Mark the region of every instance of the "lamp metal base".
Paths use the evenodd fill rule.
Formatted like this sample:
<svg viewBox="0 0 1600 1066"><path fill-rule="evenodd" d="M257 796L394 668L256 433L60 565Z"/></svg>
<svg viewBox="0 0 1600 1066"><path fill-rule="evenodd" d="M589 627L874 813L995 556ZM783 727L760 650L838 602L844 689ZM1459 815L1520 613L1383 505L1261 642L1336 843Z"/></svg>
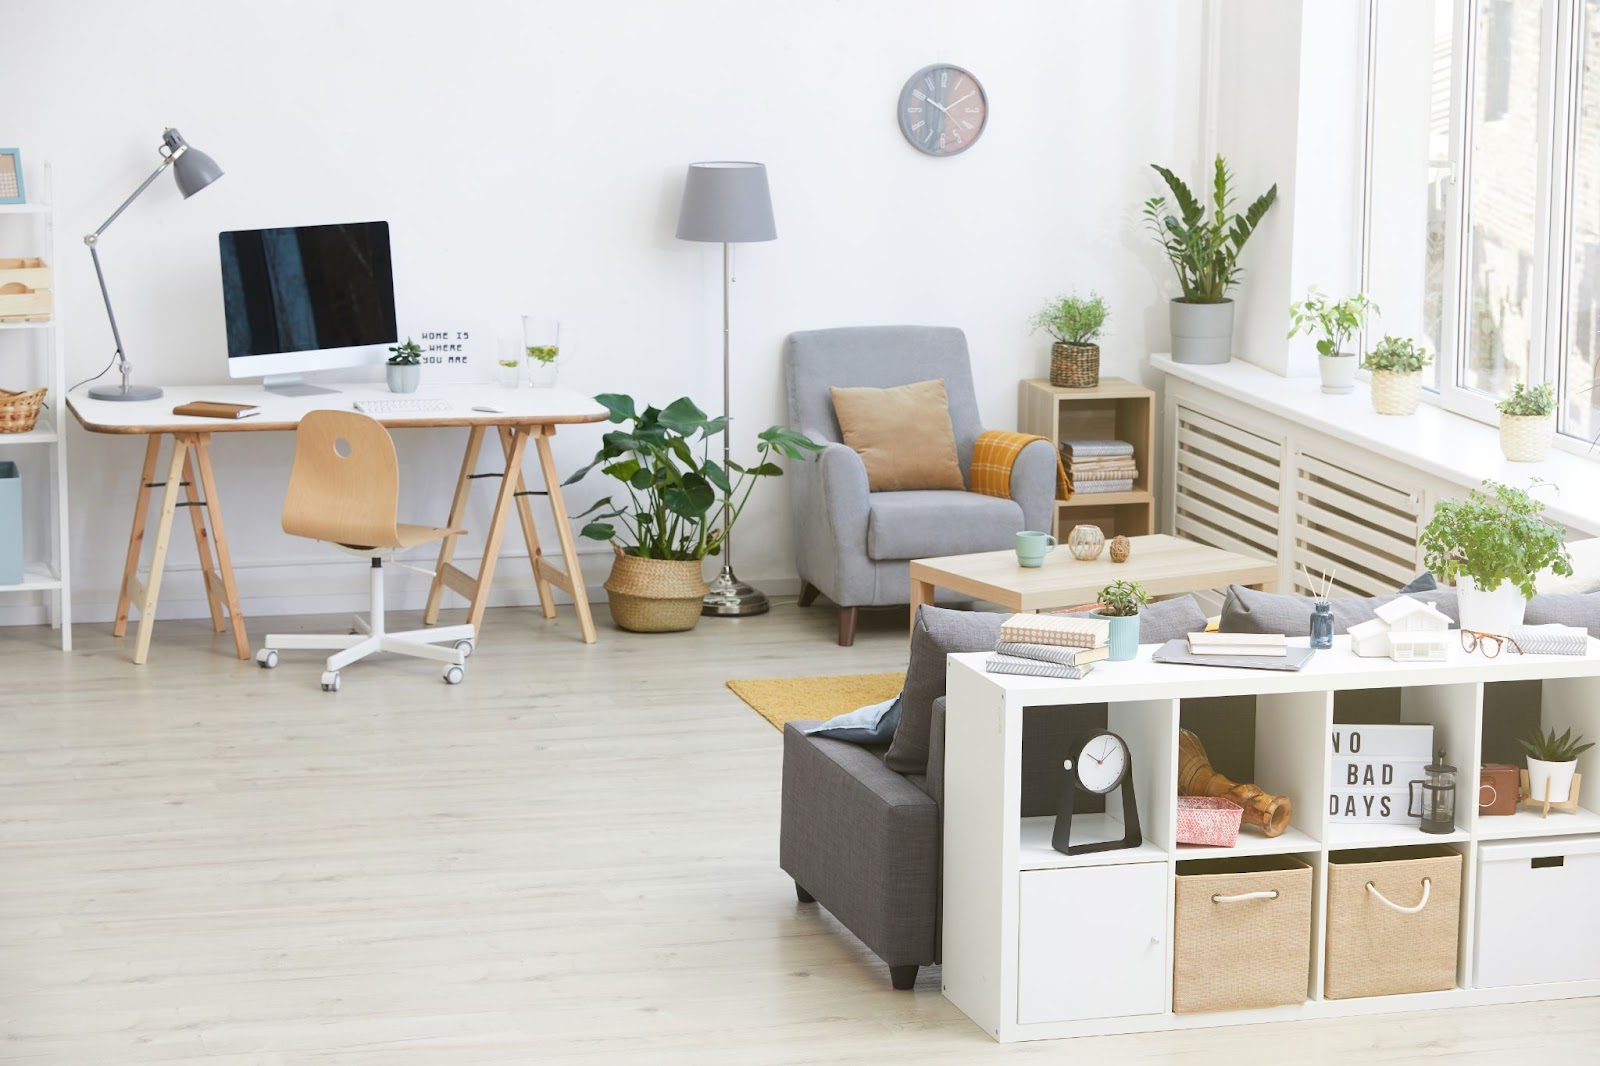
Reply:
<svg viewBox="0 0 1600 1066"><path fill-rule="evenodd" d="M109 401L143 401L157 399L163 395L163 391L160 387L139 385L100 385L87 390L90 399Z"/></svg>
<svg viewBox="0 0 1600 1066"><path fill-rule="evenodd" d="M769 600L764 593L737 578L730 567L725 566L719 576L711 583L708 594L703 599L702 616L725 617L744 617L767 613L770 608Z"/></svg>

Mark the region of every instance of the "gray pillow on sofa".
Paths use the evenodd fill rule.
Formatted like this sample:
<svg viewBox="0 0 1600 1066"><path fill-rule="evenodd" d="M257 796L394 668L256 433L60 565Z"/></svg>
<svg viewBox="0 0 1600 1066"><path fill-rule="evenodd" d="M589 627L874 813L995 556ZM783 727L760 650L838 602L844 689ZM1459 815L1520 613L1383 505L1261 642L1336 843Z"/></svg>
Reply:
<svg viewBox="0 0 1600 1066"><path fill-rule="evenodd" d="M1309 635L1309 619L1314 601L1307 597L1274 594L1230 584L1221 615L1218 631L1242 633L1279 633L1291 636ZM1377 597L1340 597L1331 599L1335 633L1346 633L1351 626L1373 619L1377 607L1398 598L1397 594ZM1434 605L1454 622L1458 623L1457 596L1454 587L1406 595Z"/></svg>
<svg viewBox="0 0 1600 1066"><path fill-rule="evenodd" d="M1550 594L1537 595L1529 601L1525 613L1525 624L1532 625L1558 623L1570 626L1586 628L1591 636L1600 638L1600 592L1592 593Z"/></svg>

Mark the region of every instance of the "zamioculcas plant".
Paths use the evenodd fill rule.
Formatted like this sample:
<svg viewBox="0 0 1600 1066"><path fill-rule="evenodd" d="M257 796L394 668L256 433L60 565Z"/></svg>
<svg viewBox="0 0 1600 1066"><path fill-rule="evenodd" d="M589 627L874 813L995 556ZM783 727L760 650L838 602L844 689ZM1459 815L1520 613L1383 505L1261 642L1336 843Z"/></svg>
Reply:
<svg viewBox="0 0 1600 1066"><path fill-rule="evenodd" d="M1211 218L1206 219L1206 207L1171 169L1151 164L1170 190L1178 212L1173 214L1165 197L1155 196L1145 202L1143 213L1151 233L1162 247L1179 281L1185 303L1218 303L1226 300L1228 291L1239 282L1243 271L1238 265L1239 253L1277 198L1276 184L1254 201L1243 214L1233 213L1232 173L1221 154L1215 159L1211 195Z"/></svg>

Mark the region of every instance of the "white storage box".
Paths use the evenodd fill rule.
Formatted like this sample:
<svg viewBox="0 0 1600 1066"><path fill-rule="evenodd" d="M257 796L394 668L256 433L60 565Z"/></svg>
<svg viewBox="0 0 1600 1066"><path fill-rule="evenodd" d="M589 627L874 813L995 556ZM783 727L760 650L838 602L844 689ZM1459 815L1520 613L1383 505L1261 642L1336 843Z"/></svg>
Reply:
<svg viewBox="0 0 1600 1066"><path fill-rule="evenodd" d="M1487 842L1479 845L1474 982L1479 987L1600 979L1600 862L1600 836L1576 836L1546 839Z"/></svg>

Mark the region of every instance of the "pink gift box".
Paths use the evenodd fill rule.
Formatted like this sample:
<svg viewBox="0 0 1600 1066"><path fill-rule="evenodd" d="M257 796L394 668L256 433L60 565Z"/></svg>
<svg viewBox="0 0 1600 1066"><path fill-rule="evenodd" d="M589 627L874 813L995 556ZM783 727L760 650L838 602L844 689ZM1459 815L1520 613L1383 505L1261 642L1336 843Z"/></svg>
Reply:
<svg viewBox="0 0 1600 1066"><path fill-rule="evenodd" d="M1236 843L1242 819L1243 807L1223 797L1202 797L1180 796L1177 801L1176 838L1178 843L1185 844L1233 847Z"/></svg>

